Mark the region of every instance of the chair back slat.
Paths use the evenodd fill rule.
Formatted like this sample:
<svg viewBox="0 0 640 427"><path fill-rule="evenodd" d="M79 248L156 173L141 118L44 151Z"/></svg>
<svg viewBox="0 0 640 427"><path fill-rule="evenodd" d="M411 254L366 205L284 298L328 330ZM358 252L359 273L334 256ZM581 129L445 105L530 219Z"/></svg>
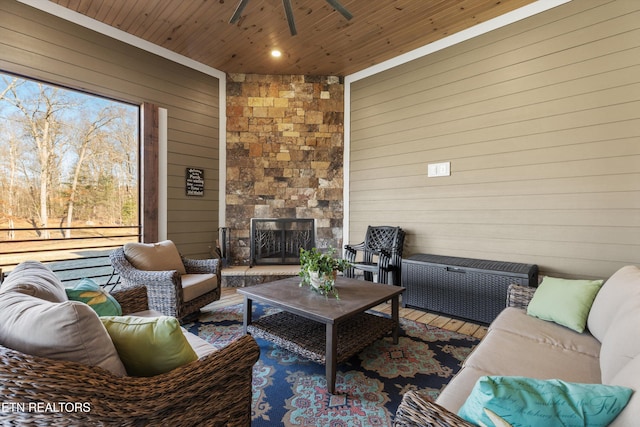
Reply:
<svg viewBox="0 0 640 427"><path fill-rule="evenodd" d="M399 233L401 229L399 227L383 226L369 226L365 238L365 246L369 249L374 251L385 250L391 252L399 249L400 245Z"/></svg>

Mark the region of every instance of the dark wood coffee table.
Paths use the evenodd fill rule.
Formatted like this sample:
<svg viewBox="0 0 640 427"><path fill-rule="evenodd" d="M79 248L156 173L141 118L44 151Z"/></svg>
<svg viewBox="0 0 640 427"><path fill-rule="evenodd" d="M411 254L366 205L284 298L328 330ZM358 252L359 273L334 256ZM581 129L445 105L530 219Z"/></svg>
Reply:
<svg viewBox="0 0 640 427"><path fill-rule="evenodd" d="M336 366L360 351L373 342L387 334L392 334L394 344L398 344L399 322L399 296L405 289L401 287L340 277L336 278L336 285L339 295L338 301L332 296L326 297L315 292L307 286L300 287L300 277L293 277L285 279L240 289L236 291L244 296L244 332L270 341L280 346L326 366L326 377L328 391L333 394L335 390ZM252 301L256 301L280 308L283 311L252 321ZM369 309L391 299L392 319L365 312Z"/></svg>

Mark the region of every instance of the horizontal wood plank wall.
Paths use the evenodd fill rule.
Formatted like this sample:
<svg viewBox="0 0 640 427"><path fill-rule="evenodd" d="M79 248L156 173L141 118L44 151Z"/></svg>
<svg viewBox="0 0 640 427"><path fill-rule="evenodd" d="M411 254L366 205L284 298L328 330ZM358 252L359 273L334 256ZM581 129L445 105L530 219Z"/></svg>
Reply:
<svg viewBox="0 0 640 427"><path fill-rule="evenodd" d="M168 110L168 225L168 237L174 240L183 254L195 257L206 257L210 255L210 248L216 241L218 228L219 126L219 79L207 75L16 2L2 1L0 5L0 69L30 77L105 96L137 105L148 102ZM204 197L185 196L185 172L187 167L204 168L205 186Z"/></svg>
<svg viewBox="0 0 640 427"><path fill-rule="evenodd" d="M405 253L428 253L539 264L543 273L574 277L607 277L624 264L640 264L640 2L633 0L606 1L582 0L570 3L376 75L351 83L350 242L362 241L367 225L400 225L408 231ZM451 177L427 178L427 163L451 161Z"/></svg>

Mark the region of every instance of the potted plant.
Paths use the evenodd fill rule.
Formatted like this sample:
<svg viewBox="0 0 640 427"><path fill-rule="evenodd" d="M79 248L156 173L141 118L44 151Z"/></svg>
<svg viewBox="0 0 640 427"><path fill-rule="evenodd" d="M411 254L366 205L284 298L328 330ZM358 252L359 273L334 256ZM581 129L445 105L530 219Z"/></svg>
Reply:
<svg viewBox="0 0 640 427"><path fill-rule="evenodd" d="M300 261L301 269L299 274L302 278L300 286L304 285L308 285L317 292L323 295L333 294L338 299L339 297L335 285L335 281L338 271L343 271L351 265L347 260L341 259L335 257L336 249L331 247L324 253L315 247L309 250L300 249Z"/></svg>

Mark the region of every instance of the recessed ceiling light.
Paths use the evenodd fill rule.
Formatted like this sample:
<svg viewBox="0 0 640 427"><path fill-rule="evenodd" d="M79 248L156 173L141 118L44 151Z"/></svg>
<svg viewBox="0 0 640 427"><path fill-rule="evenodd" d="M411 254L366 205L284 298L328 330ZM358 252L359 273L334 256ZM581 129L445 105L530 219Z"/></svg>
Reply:
<svg viewBox="0 0 640 427"><path fill-rule="evenodd" d="M276 58L281 57L282 54L280 50L275 49L271 51L271 55Z"/></svg>

